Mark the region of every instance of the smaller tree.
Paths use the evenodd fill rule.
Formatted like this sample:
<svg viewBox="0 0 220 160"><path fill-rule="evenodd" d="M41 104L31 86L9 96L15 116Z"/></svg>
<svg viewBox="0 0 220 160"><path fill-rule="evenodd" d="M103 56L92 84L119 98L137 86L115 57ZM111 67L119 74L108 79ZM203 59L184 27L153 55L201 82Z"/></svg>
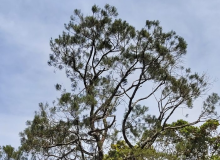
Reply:
<svg viewBox="0 0 220 160"><path fill-rule="evenodd" d="M138 143L132 150L124 141L119 141L115 144L112 144L109 152L105 156L104 160L133 160L135 157L135 160L156 160L154 159L161 160L167 159L172 160L215 160L220 160L220 133L218 132L219 122L216 120L208 120L200 126L187 126L183 128L178 129L168 130L159 136L154 144L154 146L150 148L145 148L140 150ZM171 123L173 124L168 124L168 126L173 127L181 125L188 125L189 123L183 120L179 120L176 122ZM143 136L143 140L148 134L147 130Z"/></svg>
<svg viewBox="0 0 220 160"><path fill-rule="evenodd" d="M174 144L171 145L175 146L174 153L178 158L193 159L199 159L204 160L209 159L213 159L213 157L218 158L216 157L220 155L220 147L219 149L220 143L220 135L217 130L219 123L217 120L207 120L206 122L199 127L192 126L188 126L184 128L177 130L173 130L174 133L171 135L175 134L174 138L173 136L170 142ZM188 122L179 120L175 123L172 123L172 126L177 124L180 123L184 124L188 124Z"/></svg>

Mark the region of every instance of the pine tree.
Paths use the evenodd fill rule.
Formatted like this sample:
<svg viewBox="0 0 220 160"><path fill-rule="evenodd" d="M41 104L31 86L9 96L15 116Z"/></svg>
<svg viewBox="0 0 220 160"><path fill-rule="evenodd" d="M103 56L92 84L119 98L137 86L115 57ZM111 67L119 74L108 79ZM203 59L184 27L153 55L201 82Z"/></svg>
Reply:
<svg viewBox="0 0 220 160"><path fill-rule="evenodd" d="M166 123L179 107L192 108L195 100L206 90L207 86L206 76L191 72L191 70L181 65L181 61L186 53L187 45L183 38L177 35L174 31L164 32L158 21L146 21L146 26L138 31L127 22L117 18L118 14L116 8L107 4L103 9L95 5L92 8L92 14L89 16L84 16L80 10L75 10L73 15L69 23L65 25L65 30L62 35L55 39L51 39L50 44L52 52L48 64L61 70L65 70L67 76L71 81L71 86L72 92L66 92L59 83L56 86L57 90L61 90L62 94L57 103L52 106L40 103L40 109L36 114L33 120L27 122L27 127L21 134L22 147L25 151L29 151L37 155L43 159L47 158L68 159L91 159L102 160L106 152L110 149L110 145L118 140L123 140L128 148L133 149L136 147L140 150L148 148L152 148L158 137L169 130L177 128L182 128L193 125L199 122L204 118L215 115L215 106L219 99L216 94L216 101L208 102L204 107L200 115L196 121L185 124L180 124L176 126L170 126ZM158 108L157 116L149 114L147 109ZM149 106L143 104L149 101L152 102Z"/></svg>

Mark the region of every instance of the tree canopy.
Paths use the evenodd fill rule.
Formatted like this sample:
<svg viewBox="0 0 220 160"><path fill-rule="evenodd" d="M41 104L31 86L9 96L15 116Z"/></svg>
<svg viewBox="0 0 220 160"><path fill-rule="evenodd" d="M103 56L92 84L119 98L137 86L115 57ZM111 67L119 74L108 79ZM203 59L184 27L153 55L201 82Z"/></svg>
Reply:
<svg viewBox="0 0 220 160"><path fill-rule="evenodd" d="M56 89L61 91L61 97L52 105L40 103L40 107L33 120L27 122L27 128L20 134L21 138L22 150L33 154L40 159L93 159L102 160L117 153L123 159L138 159L140 155L158 155L158 159L163 156L193 158L204 157L204 153L210 153L210 148L206 148L209 143L213 150L213 156L220 151L214 147L219 145L218 137L211 135L210 131L215 130L218 125L218 116L215 108L220 98L214 93L208 97L201 108L201 113L195 121L191 122L179 120L174 123L168 124L171 117L180 108L193 108L195 100L206 92L208 82L205 75L191 72L191 69L182 65L183 58L186 53L187 45L184 39L177 35L174 31L164 32L158 21L146 21L146 25L142 29L138 30L127 22L121 19L117 18L118 14L116 8L107 4L102 9L96 5L92 6L92 14L85 17L81 11L76 9L69 23L65 25L65 30L57 39L51 39L50 44L52 52L48 64L61 70L65 70L66 75L71 81L71 92L65 91L60 84L56 84ZM168 152L166 144L172 145L173 152ZM155 115L147 111L151 109L159 111ZM200 122L207 122L199 127L192 126ZM124 148L118 152L117 147Z"/></svg>

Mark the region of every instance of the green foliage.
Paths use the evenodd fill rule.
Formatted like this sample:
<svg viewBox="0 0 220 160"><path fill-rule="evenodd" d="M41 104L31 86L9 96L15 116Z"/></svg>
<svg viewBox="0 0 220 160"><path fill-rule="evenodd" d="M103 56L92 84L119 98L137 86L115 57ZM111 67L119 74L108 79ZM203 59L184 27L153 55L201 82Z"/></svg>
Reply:
<svg viewBox="0 0 220 160"><path fill-rule="evenodd" d="M111 147L110 151L105 155L104 160L134 160L132 159L138 160L142 160L146 159L151 160L156 160L154 159L161 160L166 159L173 160L177 158L176 156L170 155L166 153L161 152L157 152L153 147L146 149L142 149L137 145L132 149L127 145L126 145L125 141L118 141L116 144L112 144Z"/></svg>

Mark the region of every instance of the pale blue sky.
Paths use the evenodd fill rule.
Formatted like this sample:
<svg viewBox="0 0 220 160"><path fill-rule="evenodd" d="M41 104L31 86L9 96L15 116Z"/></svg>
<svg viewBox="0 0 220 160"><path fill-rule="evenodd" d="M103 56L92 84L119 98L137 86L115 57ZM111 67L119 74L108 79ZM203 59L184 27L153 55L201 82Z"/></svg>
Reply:
<svg viewBox="0 0 220 160"><path fill-rule="evenodd" d="M55 91L54 84L59 83L63 84L68 88L69 82L63 73L57 72L54 75L54 68L48 66L47 62L50 52L49 41L51 37L56 38L64 29L63 23L69 23L69 18L75 8L80 9L87 15L90 13L90 9L93 4L97 4L101 7L108 3L115 6L118 9L119 17L126 20L138 29L144 26L146 20L159 20L165 31L174 30L188 42L188 53L184 60L184 64L197 72L206 72L209 76L211 82L214 82L210 92L219 92L220 66L219 62L220 58L220 0L214 0L210 1L204 0L183 1L171 0L126 0L128 1L116 0L107 1L99 0L67 0L63 1L59 0L39 0L35 1L31 0L1 0L0 7L0 145L10 144L16 147L20 144L20 140L18 133L24 129L26 120L31 120L34 115L34 111L38 109L38 102L48 102L50 103L58 97L59 93Z"/></svg>

